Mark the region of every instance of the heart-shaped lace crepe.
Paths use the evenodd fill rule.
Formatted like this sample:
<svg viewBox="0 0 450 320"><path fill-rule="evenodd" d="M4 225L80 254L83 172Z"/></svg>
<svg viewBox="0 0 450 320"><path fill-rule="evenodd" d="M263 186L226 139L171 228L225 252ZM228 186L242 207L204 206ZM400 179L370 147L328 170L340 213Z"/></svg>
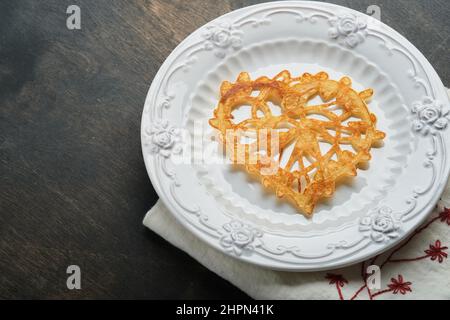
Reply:
<svg viewBox="0 0 450 320"><path fill-rule="evenodd" d="M320 72L315 75L306 73L294 79L285 69L273 78L261 77L252 81L248 73L244 72L240 73L235 84L224 80L220 89L221 98L214 112L214 116L209 122L211 126L219 130L221 140L233 164L239 164L250 174L258 177L264 186L274 191L278 197L291 200L305 216L311 216L316 204L320 199L333 196L338 179L357 175L357 166L371 159L370 150L374 143L386 137L383 132L376 130L376 116L369 111L365 101L373 95L373 90L369 89L359 92L352 89L350 77L343 77L338 81L330 80L327 73ZM250 106L251 110L248 119L234 123L233 111L245 105ZM323 103L313 105L309 102L319 95ZM248 142L244 137L253 137L253 141ZM275 113L274 106L278 106L279 112Z"/></svg>

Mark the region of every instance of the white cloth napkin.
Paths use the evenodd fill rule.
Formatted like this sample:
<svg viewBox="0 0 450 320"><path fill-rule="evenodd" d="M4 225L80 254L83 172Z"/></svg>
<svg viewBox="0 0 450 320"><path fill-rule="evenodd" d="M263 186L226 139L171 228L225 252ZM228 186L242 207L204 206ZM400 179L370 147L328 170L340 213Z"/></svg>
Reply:
<svg viewBox="0 0 450 320"><path fill-rule="evenodd" d="M411 240L401 248L397 247L379 257L374 264L381 265L395 249L396 252L381 270L381 288L369 290L364 286L365 282L362 276L363 263L341 269L323 272L301 273L274 271L245 263L224 254L212 248L200 240L179 224L160 200L156 204L146 215L142 223L175 246L186 252L203 265L223 278L227 280L255 299L396 299L450 299L450 261L447 257L450 245L450 211L444 208L450 208L450 182L443 194L436 210L432 213L420 232L414 234ZM368 260L364 265L364 270L370 264Z"/></svg>

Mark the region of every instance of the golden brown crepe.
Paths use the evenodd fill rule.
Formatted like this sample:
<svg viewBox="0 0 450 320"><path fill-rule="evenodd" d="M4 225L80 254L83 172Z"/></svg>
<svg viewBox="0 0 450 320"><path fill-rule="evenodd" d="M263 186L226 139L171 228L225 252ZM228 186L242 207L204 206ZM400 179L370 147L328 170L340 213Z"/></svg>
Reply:
<svg viewBox="0 0 450 320"><path fill-rule="evenodd" d="M221 85L220 92L221 98L214 112L214 116L209 122L211 126L219 130L222 143L231 151L229 156L234 163L241 163L248 173L259 178L264 186L274 191L278 197L291 200L305 216L312 216L315 205L320 199L332 196L338 179L357 175L357 166L371 159L370 150L374 143L384 138L386 134L376 129L376 116L369 111L366 101L374 94L371 88L360 92L351 89L351 79L345 76L338 81L330 80L327 73L321 72L314 75L307 73L293 79L289 72L284 70L271 79L264 76L252 81L246 72L240 73L235 83L224 81ZM244 105L251 106L251 117L236 123L232 114L234 110ZM250 143L240 142L239 135L243 132L254 132L257 141ZM293 144L293 149L286 164L281 166L281 159L287 147ZM318 95L323 102L313 105L310 101ZM274 114L271 104L279 106L281 114ZM275 137L278 137L278 148L271 147ZM254 146L266 145L264 152ZM328 146L324 152L323 145Z"/></svg>

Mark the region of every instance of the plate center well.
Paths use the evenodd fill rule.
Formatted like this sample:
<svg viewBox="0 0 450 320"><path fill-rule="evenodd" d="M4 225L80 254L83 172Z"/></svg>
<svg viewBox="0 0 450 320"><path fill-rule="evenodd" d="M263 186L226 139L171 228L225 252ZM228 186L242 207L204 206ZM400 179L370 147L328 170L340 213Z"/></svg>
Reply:
<svg viewBox="0 0 450 320"><path fill-rule="evenodd" d="M370 109L378 118L377 129L387 133L384 145L371 149L372 158L367 167L358 170L358 176L340 182L332 198L319 202L311 219L306 218L299 214L296 208L287 201L281 200L242 170L237 170L228 164L211 164L207 165L208 175L202 175L201 180L208 181L206 191L215 190L215 198L225 206L228 213L243 215L250 218L263 219L277 225L281 223L286 225L305 226L324 223L328 221L347 220L337 218L358 216L377 204L380 198L395 185L395 179L407 162L407 155L411 153L410 138L410 128L407 122L403 121L408 115L406 108L402 107L402 100L386 75L373 64L352 52L341 47L323 42L310 40L288 39L262 43L246 48L229 57L206 77L205 81L198 86L191 99L192 110L189 115L189 123L196 121L204 122L206 127L218 100L220 83L225 80L235 82L237 75L243 71L249 72L252 79L262 76L272 77L284 70L288 70L294 78L306 72L313 74L322 71L328 72L330 79L338 80L344 76L352 78L352 88L359 91L369 88L374 89L374 96L368 104ZM237 110L233 115L237 117L246 117Z"/></svg>

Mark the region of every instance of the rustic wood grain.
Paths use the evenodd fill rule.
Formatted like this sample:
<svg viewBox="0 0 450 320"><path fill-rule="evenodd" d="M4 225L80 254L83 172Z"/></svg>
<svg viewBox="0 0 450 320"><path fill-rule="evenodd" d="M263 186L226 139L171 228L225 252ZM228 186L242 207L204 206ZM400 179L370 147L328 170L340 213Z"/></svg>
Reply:
<svg viewBox="0 0 450 320"><path fill-rule="evenodd" d="M143 1L77 0L23 1L0 1L0 298L247 298L244 294L142 226L143 215L158 200L144 169L139 140L140 117L147 90L160 65L181 40L204 23L227 12L260 1L185 1ZM420 1L406 0L397 1L381 0L346 1L333 1L362 11L370 4L378 4L382 10L382 19L403 34L419 48L435 67L445 84L450 85L449 58L449 2L445 0ZM66 287L66 267L75 263L82 268L82 290L69 291ZM72 31L66 28L66 7L71 4L80 5L82 13L82 30Z"/></svg>

